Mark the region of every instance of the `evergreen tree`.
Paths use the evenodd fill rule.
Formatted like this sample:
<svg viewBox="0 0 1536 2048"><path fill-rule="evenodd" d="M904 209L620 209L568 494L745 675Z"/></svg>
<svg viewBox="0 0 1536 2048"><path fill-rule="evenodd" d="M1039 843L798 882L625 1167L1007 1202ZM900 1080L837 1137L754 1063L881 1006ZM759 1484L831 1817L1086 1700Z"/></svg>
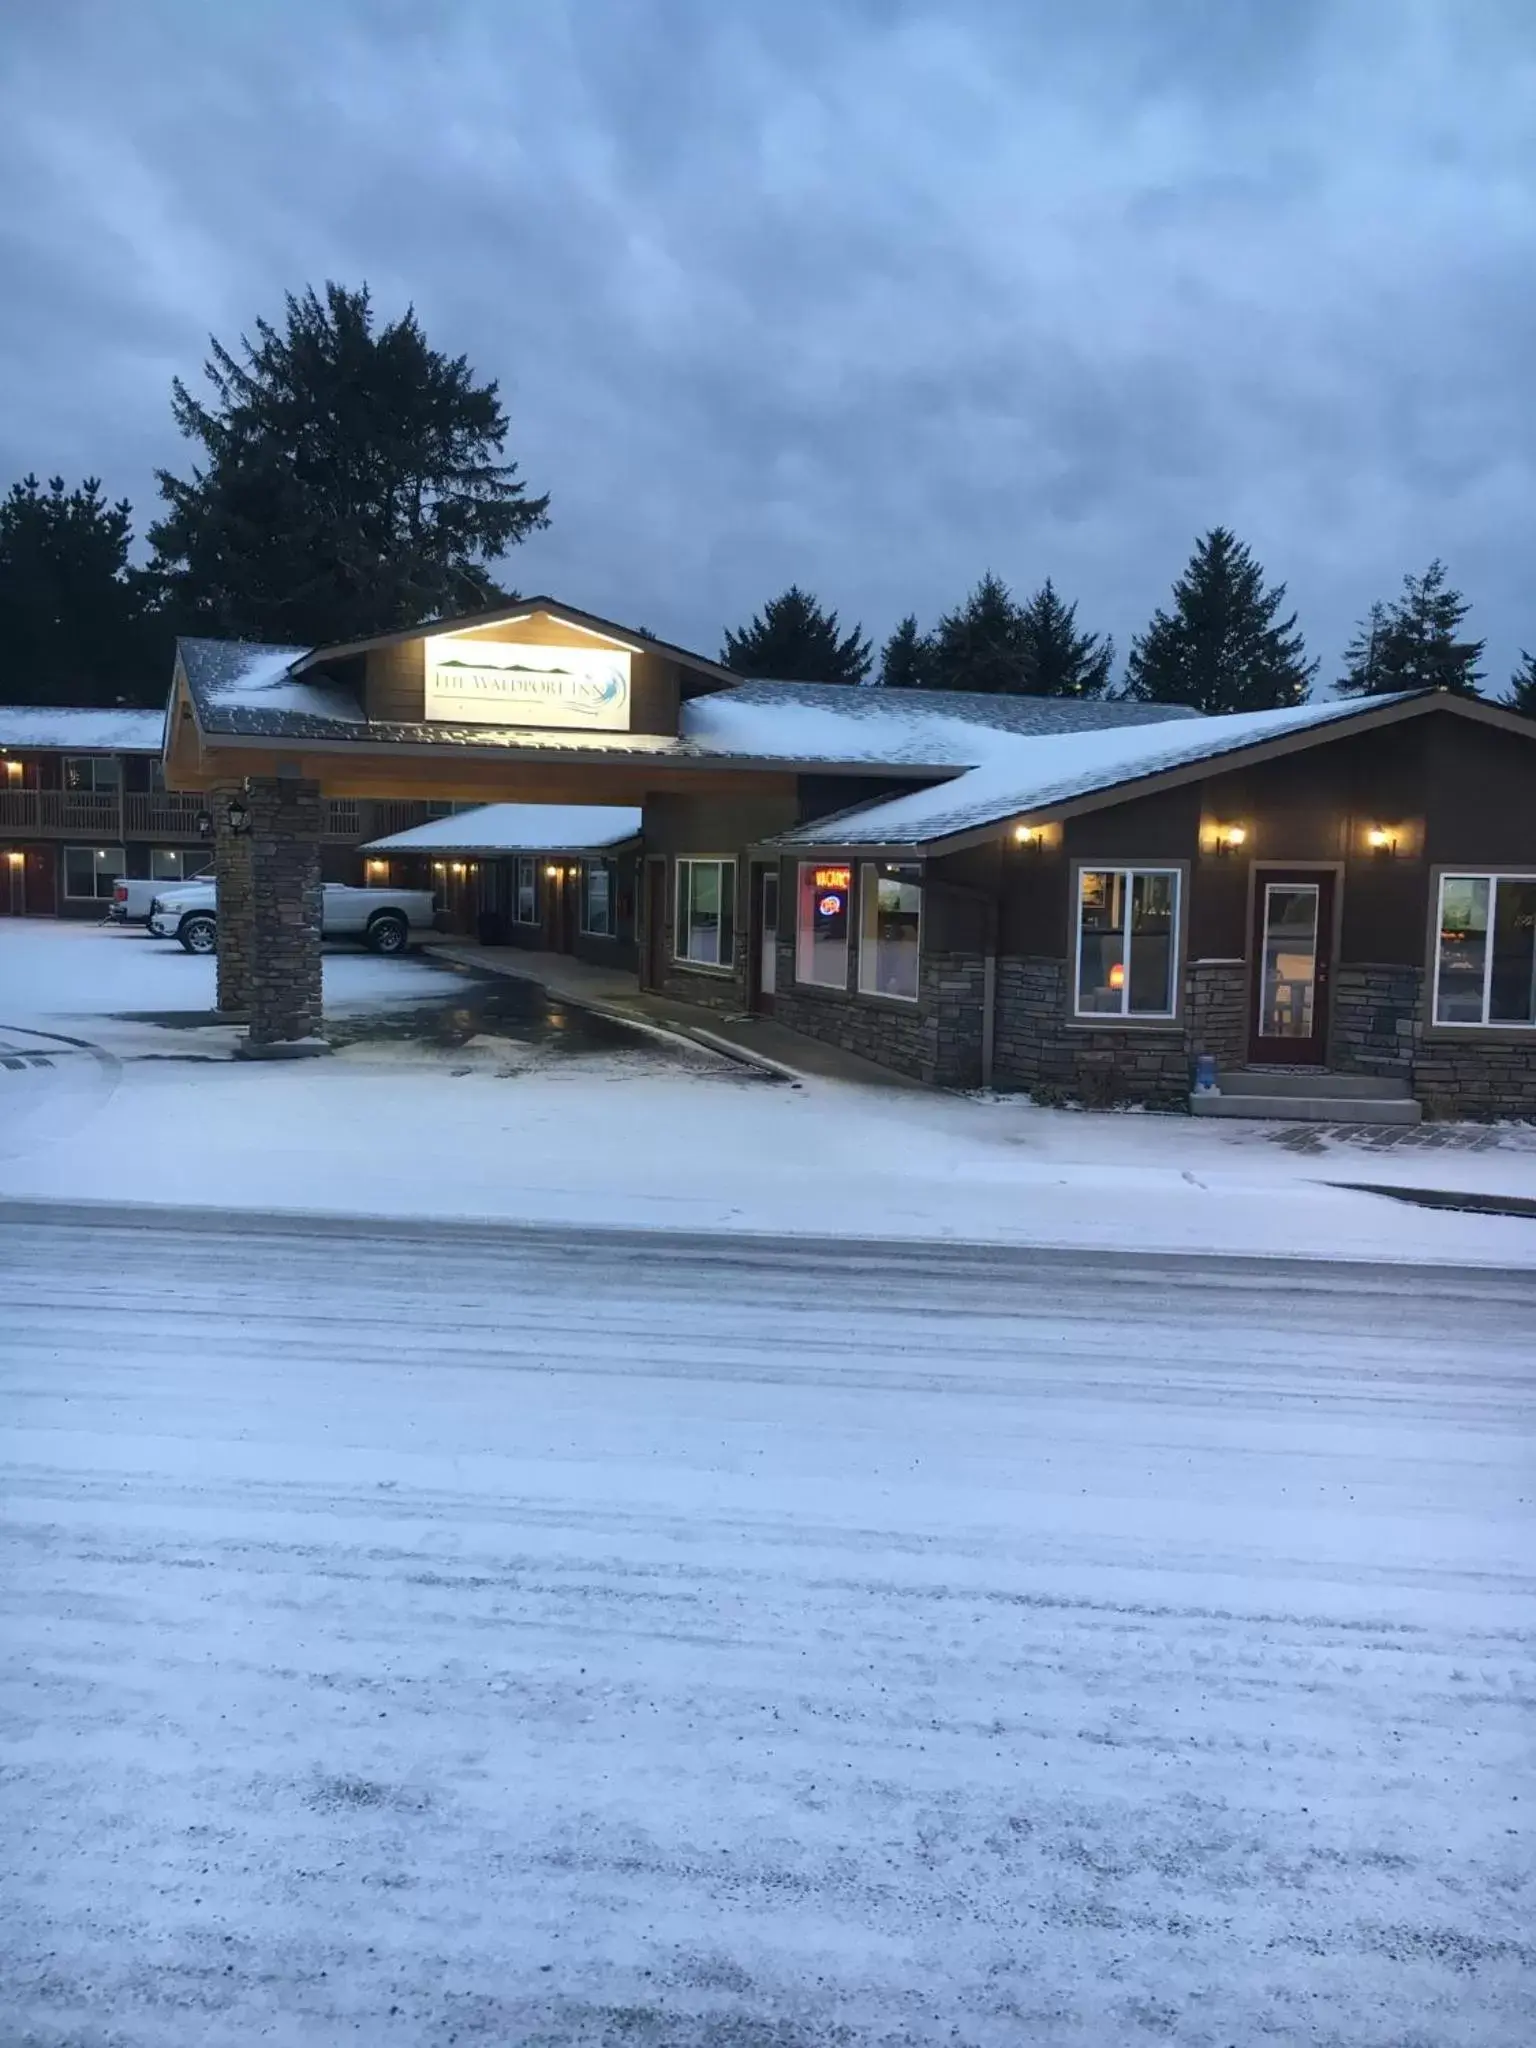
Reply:
<svg viewBox="0 0 1536 2048"><path fill-rule="evenodd" d="M919 632L915 614L904 617L884 645L878 682L885 687L921 688L931 686L934 652L931 639Z"/></svg>
<svg viewBox="0 0 1536 2048"><path fill-rule="evenodd" d="M132 510L127 500L108 505L94 477L69 490L61 477L50 478L46 489L29 473L0 500L0 699L61 704L164 703L171 668L171 643L150 610L146 578L129 565Z"/></svg>
<svg viewBox="0 0 1536 2048"><path fill-rule="evenodd" d="M1076 605L1063 604L1049 578L1019 614L1018 630L1023 666L1020 686L1030 694L1063 697L1101 696L1108 685L1114 655L1113 640L1091 633L1076 632Z"/></svg>
<svg viewBox="0 0 1536 2048"><path fill-rule="evenodd" d="M948 690L993 693L1015 693L1024 690L1025 660L1021 614L1006 584L992 572L985 573L963 605L942 617L933 637L932 687Z"/></svg>
<svg viewBox="0 0 1536 2048"><path fill-rule="evenodd" d="M1188 566L1174 587L1172 612L1157 611L1145 633L1133 640L1127 666L1126 696L1144 701L1186 704L1208 713L1247 712L1291 706L1305 701L1318 663L1308 661L1294 614L1277 619L1286 591L1283 583L1266 590L1260 564L1229 530L1217 526L1198 541Z"/></svg>
<svg viewBox="0 0 1536 2048"><path fill-rule="evenodd" d="M1529 716L1536 717L1536 657L1522 649L1520 662L1512 678L1508 696L1503 700L1506 705Z"/></svg>
<svg viewBox="0 0 1536 2048"><path fill-rule="evenodd" d="M1405 575L1402 595L1392 606L1375 605L1345 654L1349 665L1337 688L1342 695L1359 696L1432 688L1476 696L1485 641L1461 639L1460 630L1470 607L1459 591L1446 587L1446 568L1437 558L1421 576Z"/></svg>
<svg viewBox="0 0 1536 2048"><path fill-rule="evenodd" d="M859 684L869 675L873 643L861 635L858 625L841 637L837 612L825 612L813 595L793 584L738 631L726 631L721 663L743 675L769 679Z"/></svg>
<svg viewBox="0 0 1536 2048"><path fill-rule="evenodd" d="M1353 696L1380 694L1397 687L1395 683L1382 680L1387 671L1389 646L1392 628L1386 606L1379 602L1373 603L1365 620L1361 622L1345 651L1346 672L1337 685L1338 694Z"/></svg>
<svg viewBox="0 0 1536 2048"><path fill-rule="evenodd" d="M495 382L477 383L465 359L431 349L413 311L377 329L367 286L355 291L333 284L288 298L282 329L263 319L235 353L213 339L205 373L214 395L206 403L175 379L173 417L206 458L187 480L157 473L167 512L150 531L157 571L179 620L217 633L305 645L341 641L495 603L501 596L489 566L547 520L548 497L529 497L513 463L500 460L509 425Z"/></svg>

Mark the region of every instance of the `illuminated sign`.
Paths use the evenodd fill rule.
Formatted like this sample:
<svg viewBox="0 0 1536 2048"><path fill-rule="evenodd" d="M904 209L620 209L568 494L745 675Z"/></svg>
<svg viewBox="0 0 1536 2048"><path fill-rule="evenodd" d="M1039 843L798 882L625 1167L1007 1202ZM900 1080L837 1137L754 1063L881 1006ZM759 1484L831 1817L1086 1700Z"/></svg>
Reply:
<svg viewBox="0 0 1536 2048"><path fill-rule="evenodd" d="M836 917L841 914L845 906L845 898L839 894L826 894L819 899L817 907L819 915L826 918Z"/></svg>
<svg viewBox="0 0 1536 2048"><path fill-rule="evenodd" d="M427 639L425 650L425 715L428 720L523 727L628 731L630 722L631 658L628 650L477 641L445 636Z"/></svg>
<svg viewBox="0 0 1536 2048"><path fill-rule="evenodd" d="M837 890L847 892L851 887L851 867L824 867L814 870L814 886L818 889Z"/></svg>

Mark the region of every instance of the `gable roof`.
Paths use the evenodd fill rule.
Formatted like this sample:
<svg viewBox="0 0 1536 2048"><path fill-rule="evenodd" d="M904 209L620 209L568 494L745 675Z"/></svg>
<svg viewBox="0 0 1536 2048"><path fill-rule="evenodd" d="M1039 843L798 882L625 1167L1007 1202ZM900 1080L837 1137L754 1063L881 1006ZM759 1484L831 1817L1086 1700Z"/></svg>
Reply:
<svg viewBox="0 0 1536 2048"><path fill-rule="evenodd" d="M1188 707L1126 704L1115 700L1048 699L797 682L753 681L730 675L727 686L682 701L678 736L622 732L581 732L426 721L369 722L356 690L307 664L304 649L191 638L178 642L178 653L201 729L216 735L534 755L663 757L674 763L744 761L802 766L906 769L915 777L961 771L983 760L999 736L1200 719Z"/></svg>
<svg viewBox="0 0 1536 2048"><path fill-rule="evenodd" d="M605 850L639 836L643 814L638 807L502 803L486 805L432 820L370 842L362 850L368 853L451 852L459 855L549 851L570 852Z"/></svg>
<svg viewBox="0 0 1536 2048"><path fill-rule="evenodd" d="M162 746L165 718L163 710L22 705L0 707L0 748L43 750L160 754Z"/></svg>
<svg viewBox="0 0 1536 2048"><path fill-rule="evenodd" d="M523 620L542 611L636 651L660 653L702 673L726 681L737 680L735 673L713 660L649 634L583 611L547 594L509 600L504 606L429 621L348 642L313 648L304 653L295 665L296 673L377 648L398 645L413 640Z"/></svg>
<svg viewBox="0 0 1536 2048"><path fill-rule="evenodd" d="M988 836L999 824L1019 818L1035 821L1102 806L1205 775L1214 763L1258 760L1427 712L1447 712L1510 727L1536 740L1536 726L1499 707L1431 690L1358 700L1336 700L1267 712L1216 716L1174 725L1164 723L996 739L984 761L940 785L860 806L795 828L770 842L776 846L850 849L930 846Z"/></svg>

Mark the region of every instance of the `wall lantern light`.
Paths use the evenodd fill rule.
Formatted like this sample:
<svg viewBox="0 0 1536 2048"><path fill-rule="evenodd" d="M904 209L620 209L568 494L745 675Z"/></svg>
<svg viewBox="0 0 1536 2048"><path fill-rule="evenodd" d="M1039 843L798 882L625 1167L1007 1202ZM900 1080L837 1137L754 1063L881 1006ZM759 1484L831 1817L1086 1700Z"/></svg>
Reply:
<svg viewBox="0 0 1536 2048"><path fill-rule="evenodd" d="M1015 828L1014 835L1015 841L1022 846L1037 845L1040 841L1040 833L1038 828L1027 824L1020 824Z"/></svg>
<svg viewBox="0 0 1536 2048"><path fill-rule="evenodd" d="M1246 844L1248 837L1247 829L1239 825L1220 825L1216 827L1215 840L1215 851L1222 856L1232 854Z"/></svg>
<svg viewBox="0 0 1536 2048"><path fill-rule="evenodd" d="M17 868L24 865L26 856L23 850L10 850L7 856L10 867Z"/></svg>
<svg viewBox="0 0 1536 2048"><path fill-rule="evenodd" d="M19 781L23 773L23 764L20 759L7 758L5 762L5 768L8 781Z"/></svg>
<svg viewBox="0 0 1536 2048"><path fill-rule="evenodd" d="M211 811L205 809L198 812L196 818L196 829L199 837L206 839L211 838L214 832L214 820Z"/></svg>
<svg viewBox="0 0 1536 2048"><path fill-rule="evenodd" d="M249 807L241 794L236 793L229 799L226 809L226 822L229 832L233 835L243 835L249 832L251 819Z"/></svg>
<svg viewBox="0 0 1536 2048"><path fill-rule="evenodd" d="M545 873L548 879L555 879L559 877L561 872L560 868L554 864L546 865Z"/></svg>
<svg viewBox="0 0 1536 2048"><path fill-rule="evenodd" d="M1369 848L1380 857L1394 857L1398 848L1398 834L1394 831L1378 825L1368 829L1366 838Z"/></svg>

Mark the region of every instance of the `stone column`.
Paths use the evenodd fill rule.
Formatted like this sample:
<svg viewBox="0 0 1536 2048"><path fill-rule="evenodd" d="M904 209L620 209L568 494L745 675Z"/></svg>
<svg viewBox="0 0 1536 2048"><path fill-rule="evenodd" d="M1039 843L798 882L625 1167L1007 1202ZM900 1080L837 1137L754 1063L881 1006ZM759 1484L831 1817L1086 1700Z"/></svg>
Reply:
<svg viewBox="0 0 1536 2048"><path fill-rule="evenodd" d="M243 793L243 784L213 788L207 795L215 832L214 855L218 922L216 1007L221 1014L242 1021L248 1013L252 947L252 864L250 835L231 833L227 821L227 807L232 797Z"/></svg>
<svg viewBox="0 0 1536 2048"><path fill-rule="evenodd" d="M249 808L252 888L252 945L249 988L249 1031L243 1054L248 1057L283 1057L323 1051L321 957L321 798L318 782L292 777L262 777L248 780L246 800Z"/></svg>

